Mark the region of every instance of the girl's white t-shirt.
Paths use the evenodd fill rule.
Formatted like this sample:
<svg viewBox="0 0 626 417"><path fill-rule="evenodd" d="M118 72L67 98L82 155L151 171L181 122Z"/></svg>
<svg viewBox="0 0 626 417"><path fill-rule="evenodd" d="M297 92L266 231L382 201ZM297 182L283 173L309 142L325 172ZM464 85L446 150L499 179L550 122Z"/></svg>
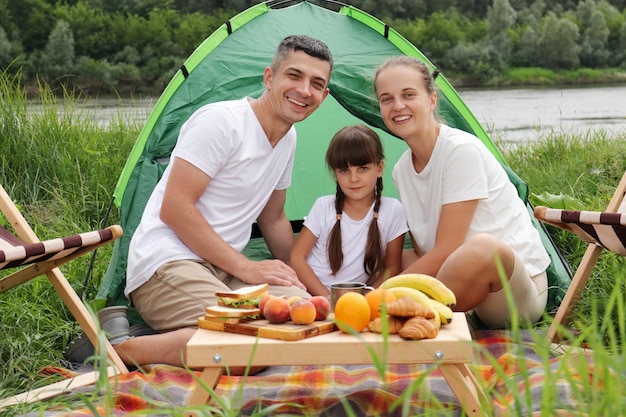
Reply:
<svg viewBox="0 0 626 417"><path fill-rule="evenodd" d="M485 233L493 235L509 245L522 258L529 273L533 276L544 271L550 263L549 257L541 241L540 235L532 224L528 210L502 167L493 155L479 139L468 133L442 124L431 158L425 168L418 174L413 167L411 151L407 150L394 166L393 178L406 212L407 219L411 233L421 250L426 253L434 247L436 234L442 206L446 204L470 200L479 200L476 211L466 238L478 233Z"/></svg>
<svg viewBox="0 0 626 417"><path fill-rule="evenodd" d="M368 232L370 224L373 218L373 204L364 218L360 220L354 220L344 213L342 214L341 225L343 260L342 266L334 277L329 264L327 248L330 233L336 222L335 199L334 195L318 197L304 221L304 226L311 231L317 240L308 257L308 262L318 278L328 289L333 282L354 282L367 283L368 277L364 269L364 258ZM381 234L381 240L385 245L408 231L404 210L401 203L393 198L383 197L380 204L378 223Z"/></svg>
<svg viewBox="0 0 626 417"><path fill-rule="evenodd" d="M246 97L240 100L220 102L203 106L195 112L181 128L178 141L171 155L170 163L153 192L146 206L140 223L131 240L128 258L126 296L147 281L162 264L174 260L200 260L201 258L187 247L168 226L161 221L159 214L172 162L176 157L187 161L211 177L209 185L196 204L201 213L221 238L238 251L242 251L250 239L251 227L265 206L273 191L285 189L290 186L296 142L296 133L294 127L272 148L248 101Z"/></svg>

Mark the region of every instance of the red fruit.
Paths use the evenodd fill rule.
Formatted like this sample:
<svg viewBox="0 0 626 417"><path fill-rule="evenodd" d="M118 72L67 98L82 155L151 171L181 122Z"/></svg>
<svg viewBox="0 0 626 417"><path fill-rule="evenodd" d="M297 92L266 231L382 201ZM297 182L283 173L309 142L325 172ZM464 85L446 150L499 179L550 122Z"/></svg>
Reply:
<svg viewBox="0 0 626 417"><path fill-rule="evenodd" d="M264 307L267 302L270 298L274 297L274 295L268 294L266 294L266 295L262 297L259 303L259 308L263 314Z"/></svg>
<svg viewBox="0 0 626 417"><path fill-rule="evenodd" d="M316 312L315 321L320 321L325 320L329 316L331 309L330 303L328 299L323 296L313 296L309 301L315 306Z"/></svg>
<svg viewBox="0 0 626 417"><path fill-rule="evenodd" d="M270 323L274 324L278 324L286 322L290 316L290 306L286 299L281 297L271 297L265 304L263 310L263 315Z"/></svg>

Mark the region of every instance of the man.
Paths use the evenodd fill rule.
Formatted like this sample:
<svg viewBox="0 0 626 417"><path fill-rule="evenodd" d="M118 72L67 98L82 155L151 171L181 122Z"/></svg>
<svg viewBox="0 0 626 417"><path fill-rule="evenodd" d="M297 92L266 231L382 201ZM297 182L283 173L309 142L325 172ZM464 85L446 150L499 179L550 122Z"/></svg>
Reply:
<svg viewBox="0 0 626 417"><path fill-rule="evenodd" d="M184 349L207 305L216 303L214 292L231 290L247 285L268 283L272 294L309 296L293 271L285 262L295 239L284 211L286 189L290 184L296 140L294 123L302 121L318 108L327 95L333 61L329 48L319 40L300 35L283 38L276 51L271 64L264 71L263 79L265 90L258 99L248 98L211 104L198 109L182 127L168 167L147 204L141 221L132 239L129 250L126 294L147 324L156 330L158 334L131 338L115 346L124 362L134 365L161 363L182 366ZM275 259L259 261L248 260L241 252L249 240L251 225L256 221Z"/></svg>

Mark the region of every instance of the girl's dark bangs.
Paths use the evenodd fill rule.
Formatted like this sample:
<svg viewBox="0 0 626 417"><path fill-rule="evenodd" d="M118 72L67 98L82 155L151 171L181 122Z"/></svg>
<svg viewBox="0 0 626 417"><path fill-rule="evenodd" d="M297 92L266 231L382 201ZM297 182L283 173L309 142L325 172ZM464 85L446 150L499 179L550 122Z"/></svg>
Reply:
<svg viewBox="0 0 626 417"><path fill-rule="evenodd" d="M360 139L355 139L353 140L346 140L336 146L331 156L330 163L333 169L340 169L347 168L350 166L360 166L368 164L376 160L374 149L365 144L370 144Z"/></svg>

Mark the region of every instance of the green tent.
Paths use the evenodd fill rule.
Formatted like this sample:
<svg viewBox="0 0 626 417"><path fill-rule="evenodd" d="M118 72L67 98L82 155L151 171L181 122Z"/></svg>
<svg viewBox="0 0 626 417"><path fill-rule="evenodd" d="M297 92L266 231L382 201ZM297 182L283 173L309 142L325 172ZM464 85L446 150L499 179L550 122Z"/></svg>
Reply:
<svg viewBox="0 0 626 417"><path fill-rule="evenodd" d="M318 196L334 193L335 185L324 164L324 154L330 139L342 126L364 123L376 129L383 139L388 168L384 177L386 195L397 197L390 175L392 166L406 147L405 143L387 132L378 111L372 80L376 68L387 58L401 54L417 57L434 70L434 65L413 45L383 22L356 8L332 1L322 1L324 7L307 1L269 1L249 8L222 25L197 48L177 72L159 99L139 136L119 179L114 195L115 204L120 208L124 236L116 242L109 267L96 296L110 304L128 304L123 293L128 247L149 196L165 168L182 124L196 109L208 103L247 96L258 97L263 90L262 75L281 39L290 34L306 34L322 40L329 46L336 61L330 84L330 94L321 107L305 121L297 124L298 141L292 185L287 192L286 213L295 224L304 217ZM472 133L479 137L505 167L521 198L528 203L528 187L508 166L492 141L442 73L436 79L439 95L439 112L448 124ZM548 306L551 310L560 303L564 289L570 284L571 273L541 224L536 222L553 262L549 274L551 287ZM254 238L245 253L256 257L263 247Z"/></svg>

